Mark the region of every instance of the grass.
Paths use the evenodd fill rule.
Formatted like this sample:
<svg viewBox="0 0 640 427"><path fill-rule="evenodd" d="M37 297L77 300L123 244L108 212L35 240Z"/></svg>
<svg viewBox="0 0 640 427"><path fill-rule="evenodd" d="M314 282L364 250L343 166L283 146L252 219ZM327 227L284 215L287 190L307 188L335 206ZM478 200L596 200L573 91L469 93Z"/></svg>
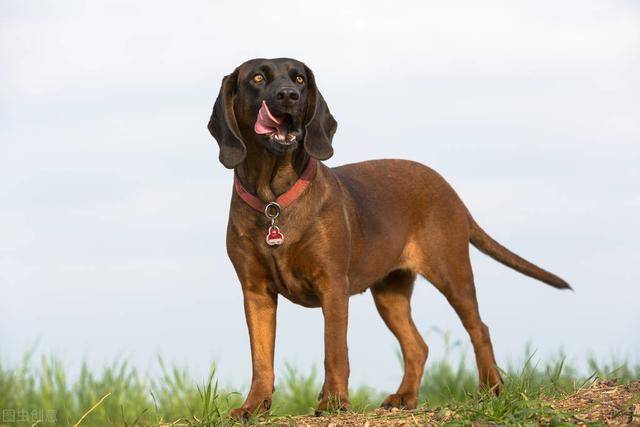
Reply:
<svg viewBox="0 0 640 427"><path fill-rule="evenodd" d="M37 361L28 353L22 361L14 366L0 365L0 425L79 425L94 426L109 425L120 426L176 424L202 426L232 424L226 416L229 410L242 402L242 394L219 384L213 366L209 377L199 381L194 380L185 369L167 366L160 360L162 374L157 378L146 378L124 360L105 367L99 374L92 373L85 365L73 381L69 381L64 365L54 357L44 357ZM514 425L535 423L544 420L552 424L567 422L569 415L553 409L547 403L549 399L574 392L594 378L616 377L622 382L640 379L640 366L619 361L603 364L589 359L589 375L583 375L565 363L562 355L547 363L539 363L529 350L523 364L509 367L503 372L505 391L497 398L477 390L477 375L474 366L467 366L462 350L448 345L448 353L443 359L429 363L421 388L421 400L430 408L443 413L454 410L461 424L476 422ZM284 416L313 413L322 380L317 372L302 373L288 364L282 377L277 385L271 412L271 419ZM378 407L384 396L381 392L364 386L351 391L352 408L357 412L365 412Z"/></svg>

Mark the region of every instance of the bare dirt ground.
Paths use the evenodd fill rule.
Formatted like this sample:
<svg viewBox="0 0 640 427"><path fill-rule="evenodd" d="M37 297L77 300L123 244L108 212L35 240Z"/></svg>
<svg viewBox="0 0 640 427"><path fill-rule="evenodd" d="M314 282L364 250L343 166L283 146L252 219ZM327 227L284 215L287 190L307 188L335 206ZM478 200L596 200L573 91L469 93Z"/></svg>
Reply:
<svg viewBox="0 0 640 427"><path fill-rule="evenodd" d="M559 399L545 401L550 409L564 415L562 421L577 425L585 425L600 424L616 426L640 426L640 381L621 385L613 381L597 381L590 386L575 393ZM473 422L466 418L461 417L452 410L444 408L440 408L436 410L420 409L412 411L393 411L381 410L360 414L354 413L317 417L308 416L288 417L270 421L276 425L336 427L341 426L415 426L453 424L474 425L491 425L487 422ZM543 416L535 422L541 424L555 424L551 416Z"/></svg>
<svg viewBox="0 0 640 427"><path fill-rule="evenodd" d="M618 385L613 381L599 381L592 386L566 398L551 404L552 408L572 413L576 424L583 425L594 423L602 423L608 425L633 425L640 426L640 381L633 382L625 385Z"/></svg>

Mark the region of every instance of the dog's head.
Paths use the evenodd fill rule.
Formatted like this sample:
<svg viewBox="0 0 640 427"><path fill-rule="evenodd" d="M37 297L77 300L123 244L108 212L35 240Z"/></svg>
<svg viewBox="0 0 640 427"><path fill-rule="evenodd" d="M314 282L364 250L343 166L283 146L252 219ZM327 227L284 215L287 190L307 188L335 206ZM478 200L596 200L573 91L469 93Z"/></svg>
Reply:
<svg viewBox="0 0 640 427"><path fill-rule="evenodd" d="M320 160L328 159L334 153L331 144L337 125L316 85L312 71L300 61L284 58L278 59L255 59L245 62L223 79L221 88L208 125L209 130L220 146L220 161L226 168L234 168L244 161L247 153L247 144L260 144L265 150L274 155L283 155L296 150L302 145L309 155Z"/></svg>

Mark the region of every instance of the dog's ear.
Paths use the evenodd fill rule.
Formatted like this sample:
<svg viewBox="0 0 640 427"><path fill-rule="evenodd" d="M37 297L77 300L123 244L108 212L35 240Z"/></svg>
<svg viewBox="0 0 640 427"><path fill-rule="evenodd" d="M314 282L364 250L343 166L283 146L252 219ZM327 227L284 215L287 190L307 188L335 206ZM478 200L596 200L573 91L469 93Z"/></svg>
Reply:
<svg viewBox="0 0 640 427"><path fill-rule="evenodd" d="M208 124L208 128L211 134L217 141L220 149L219 156L219 160L225 167L230 169L234 168L242 162L246 155L246 147L241 137L233 107L239 70L237 69L232 73L224 77L218 96L214 105L212 114Z"/></svg>
<svg viewBox="0 0 640 427"><path fill-rule="evenodd" d="M313 73L309 68L305 66L307 77L308 92L307 99L307 106L305 118L305 128L304 147L308 154L313 157L320 160L325 160L329 158L333 155L332 140L338 124L331 114L327 105L317 87Z"/></svg>

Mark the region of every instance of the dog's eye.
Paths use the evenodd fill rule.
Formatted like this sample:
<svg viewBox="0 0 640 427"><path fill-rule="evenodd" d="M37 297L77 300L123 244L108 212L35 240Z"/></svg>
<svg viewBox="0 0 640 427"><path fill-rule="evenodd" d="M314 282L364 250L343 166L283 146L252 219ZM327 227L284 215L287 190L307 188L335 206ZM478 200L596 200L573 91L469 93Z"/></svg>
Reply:
<svg viewBox="0 0 640 427"><path fill-rule="evenodd" d="M299 84L303 84L304 82L304 78L301 76L297 76L296 78L296 82Z"/></svg>
<svg viewBox="0 0 640 427"><path fill-rule="evenodd" d="M257 74L253 76L253 81L256 83L262 83L264 80L264 76L260 74Z"/></svg>

